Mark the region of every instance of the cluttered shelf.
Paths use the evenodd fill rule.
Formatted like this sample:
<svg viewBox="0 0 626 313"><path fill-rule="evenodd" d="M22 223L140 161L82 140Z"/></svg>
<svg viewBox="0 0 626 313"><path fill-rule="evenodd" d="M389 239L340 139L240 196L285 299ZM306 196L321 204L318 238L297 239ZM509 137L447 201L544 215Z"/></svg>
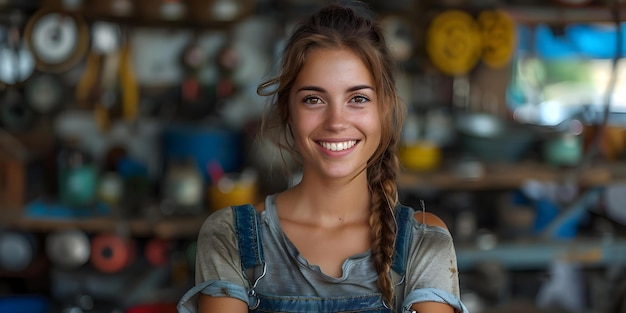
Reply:
<svg viewBox="0 0 626 313"><path fill-rule="evenodd" d="M428 172L402 171L398 178L399 189L404 190L474 190L502 190L518 188L528 181L533 180L548 182L565 182L572 181L583 187L603 186L615 182L626 181L626 163L619 162L611 163L595 164L582 168L562 168L534 162L509 164L468 164L451 166L451 169L442 169Z"/></svg>
<svg viewBox="0 0 626 313"><path fill-rule="evenodd" d="M36 232L51 232L57 230L76 228L89 233L109 232L120 234L130 234L136 236L143 236L150 237L154 236L165 239L193 238L197 235L200 228L206 217L206 215L198 216L182 216L161 218L156 220L142 219L124 219L108 217L69 218L59 219L32 218L20 216L11 218L7 217L3 218L6 227Z"/></svg>
<svg viewBox="0 0 626 313"><path fill-rule="evenodd" d="M479 171L471 171L454 166L447 169L426 172L402 171L398 178L399 189L407 191L414 190L502 190L519 188L524 183L529 180L562 182L569 178L577 178L578 184L582 187L589 187L606 185L615 182L626 181L626 162L595 164L583 169L573 168L561 168L538 163L529 162L510 164L486 164L481 166ZM209 212L199 215L125 219L108 216L99 216L68 218L50 217L52 218L34 217L26 215L6 215L2 217L4 227L13 228L37 232L47 232L71 228L77 228L87 232L104 232L127 233L136 236L153 236L170 239L195 237Z"/></svg>

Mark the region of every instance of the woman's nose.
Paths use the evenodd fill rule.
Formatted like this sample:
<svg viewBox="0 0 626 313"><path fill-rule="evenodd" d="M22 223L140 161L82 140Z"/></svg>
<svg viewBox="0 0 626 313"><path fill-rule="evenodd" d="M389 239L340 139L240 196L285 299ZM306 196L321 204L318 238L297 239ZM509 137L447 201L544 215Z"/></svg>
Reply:
<svg viewBox="0 0 626 313"><path fill-rule="evenodd" d="M325 125L328 129L335 130L341 130L346 128L348 124L346 113L343 108L343 107L335 105L330 105L326 112Z"/></svg>

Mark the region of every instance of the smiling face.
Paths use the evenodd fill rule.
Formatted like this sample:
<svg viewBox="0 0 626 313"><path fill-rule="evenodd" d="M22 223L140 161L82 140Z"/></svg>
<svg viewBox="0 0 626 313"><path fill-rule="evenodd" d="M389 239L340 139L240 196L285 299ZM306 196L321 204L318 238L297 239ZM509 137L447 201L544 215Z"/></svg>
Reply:
<svg viewBox="0 0 626 313"><path fill-rule="evenodd" d="M380 144L381 138L381 125L378 100L374 80L368 68L356 54L347 49L328 49L318 48L309 53L292 87L289 97L290 121L297 149L302 159L304 175L317 175L327 178L352 178L359 173L365 177L365 166Z"/></svg>

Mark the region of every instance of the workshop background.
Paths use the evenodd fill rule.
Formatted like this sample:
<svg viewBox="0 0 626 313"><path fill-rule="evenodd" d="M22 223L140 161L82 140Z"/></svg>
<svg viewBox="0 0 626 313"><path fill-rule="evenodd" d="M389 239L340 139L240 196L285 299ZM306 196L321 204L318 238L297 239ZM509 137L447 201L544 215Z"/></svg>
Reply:
<svg viewBox="0 0 626 313"><path fill-rule="evenodd" d="M282 165L294 165L267 142L256 139L260 117L269 100L256 95L256 86L274 73L285 38L296 21L328 1L309 0L1 0L0 15L0 312L128 313L175 312L176 301L192 285L197 233L205 217L215 208L255 201L297 182L298 172L286 177ZM472 313L503 312L626 312L626 22L626 0L496 0L388 1L367 1L377 11L400 69L396 83L409 110L402 136L400 198L404 203L431 211L443 218L456 240L462 299Z"/></svg>

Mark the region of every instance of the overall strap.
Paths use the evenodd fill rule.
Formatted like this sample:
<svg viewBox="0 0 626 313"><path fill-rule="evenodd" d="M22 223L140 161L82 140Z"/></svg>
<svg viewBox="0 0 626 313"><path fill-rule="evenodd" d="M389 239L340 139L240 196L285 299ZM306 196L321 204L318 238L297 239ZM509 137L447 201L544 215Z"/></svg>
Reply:
<svg viewBox="0 0 626 313"><path fill-rule="evenodd" d="M392 261L391 269L402 278L405 273L409 247L412 240L412 227L414 220L413 213L414 215L414 209L410 207L402 205L398 205L395 209L395 216L397 228L395 249Z"/></svg>
<svg viewBox="0 0 626 313"><path fill-rule="evenodd" d="M261 241L260 224L260 216L254 207L248 203L244 205L232 206L238 243L238 247L243 270L247 270L256 266L264 264L264 259Z"/></svg>

